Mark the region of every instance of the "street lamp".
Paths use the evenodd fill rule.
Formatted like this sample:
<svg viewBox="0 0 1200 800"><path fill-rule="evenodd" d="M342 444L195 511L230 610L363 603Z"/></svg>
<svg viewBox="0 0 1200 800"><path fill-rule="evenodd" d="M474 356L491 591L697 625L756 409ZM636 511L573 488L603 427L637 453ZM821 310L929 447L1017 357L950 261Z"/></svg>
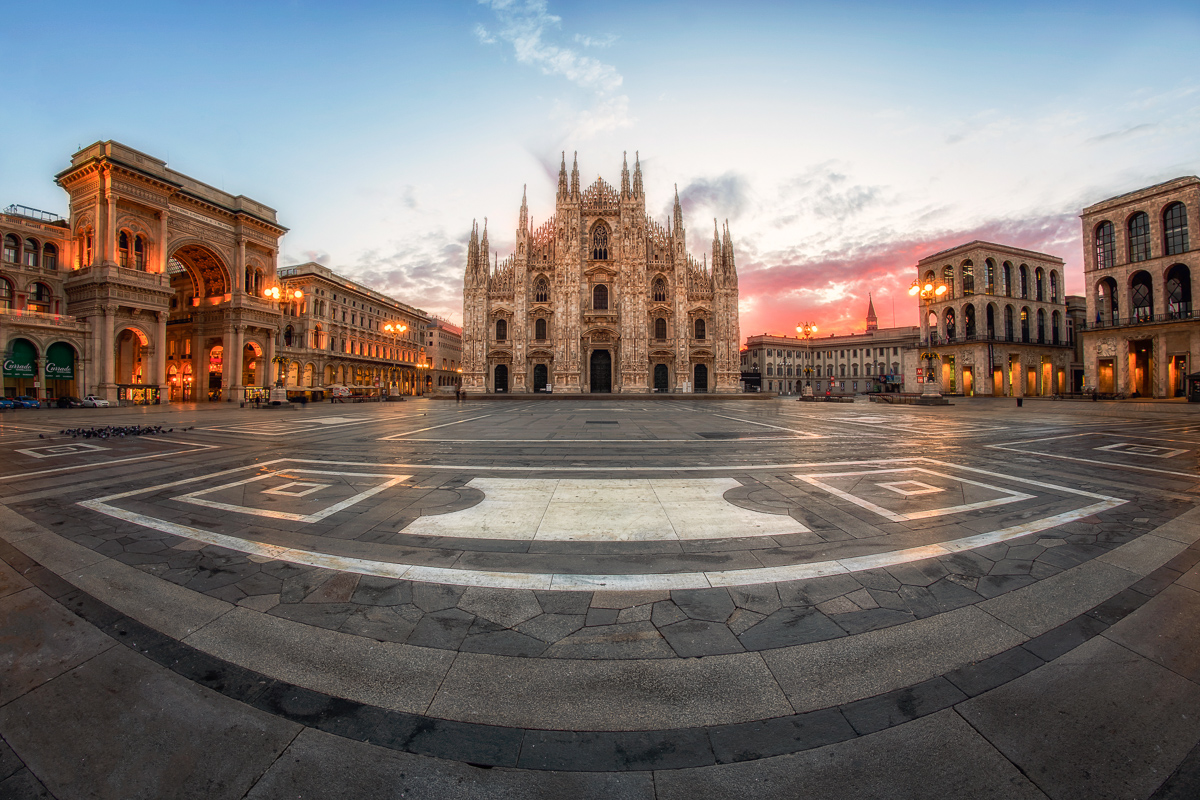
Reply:
<svg viewBox="0 0 1200 800"><path fill-rule="evenodd" d="M391 335L393 343L393 361L399 364L398 337L404 333L409 328L405 323L398 322L384 324L383 330ZM399 394L398 387L396 384L389 380L389 394Z"/></svg>
<svg viewBox="0 0 1200 800"><path fill-rule="evenodd" d="M810 377L812 372L811 355L811 337L818 331L818 327L814 323L804 322L797 325L796 329L798 334L804 337L805 345L805 365L803 369L805 377L805 384L802 391L802 397L813 397L813 392Z"/></svg>
<svg viewBox="0 0 1200 800"><path fill-rule="evenodd" d="M935 342L935 335L932 328L929 328L926 343L927 349L920 354L920 359L926 361L926 373L922 381L922 398L940 399L941 395L935 384L933 361L940 359L939 354L932 350ZM935 281L922 281L915 279L909 289L909 296L918 296L924 301L925 309L924 319L925 325L929 326L929 314L933 302L948 291L948 287L943 283Z"/></svg>

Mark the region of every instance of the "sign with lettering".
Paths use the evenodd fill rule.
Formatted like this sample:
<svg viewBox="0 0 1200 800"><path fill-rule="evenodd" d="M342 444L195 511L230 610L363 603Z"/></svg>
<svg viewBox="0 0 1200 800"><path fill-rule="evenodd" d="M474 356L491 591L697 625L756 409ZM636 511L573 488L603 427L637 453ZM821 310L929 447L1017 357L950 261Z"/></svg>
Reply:
<svg viewBox="0 0 1200 800"><path fill-rule="evenodd" d="M32 378L36 376L36 357L33 345L23 339L17 339L12 344L10 352L5 355L3 362L3 377L15 377Z"/></svg>

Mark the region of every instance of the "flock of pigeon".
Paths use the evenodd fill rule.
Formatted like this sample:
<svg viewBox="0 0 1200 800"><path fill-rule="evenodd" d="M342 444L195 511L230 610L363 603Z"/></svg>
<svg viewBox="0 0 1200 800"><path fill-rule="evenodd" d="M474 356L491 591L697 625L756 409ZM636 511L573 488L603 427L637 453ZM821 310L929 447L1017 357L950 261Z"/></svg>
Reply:
<svg viewBox="0 0 1200 800"><path fill-rule="evenodd" d="M149 426L134 425L132 426L108 426L100 428L70 428L61 430L59 435L70 436L74 439L81 437L86 439L95 438L105 439L129 436L143 436L174 433L174 427L165 429L161 425ZM194 426L181 428L181 432L194 430ZM43 434L39 434L40 439L48 438Z"/></svg>

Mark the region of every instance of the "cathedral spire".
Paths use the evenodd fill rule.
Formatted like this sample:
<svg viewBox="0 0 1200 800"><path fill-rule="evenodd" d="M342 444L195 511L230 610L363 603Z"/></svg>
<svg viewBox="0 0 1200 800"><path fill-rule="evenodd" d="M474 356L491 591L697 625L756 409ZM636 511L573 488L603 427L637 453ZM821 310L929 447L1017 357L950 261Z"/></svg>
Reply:
<svg viewBox="0 0 1200 800"><path fill-rule="evenodd" d="M632 192L635 197L642 197L644 194L643 184L639 153L635 150L635 165Z"/></svg>
<svg viewBox="0 0 1200 800"><path fill-rule="evenodd" d="M725 271L731 274L735 272L733 247L729 229L728 220L726 220L724 230L722 249L722 257L723 267Z"/></svg>
<svg viewBox="0 0 1200 800"><path fill-rule="evenodd" d="M684 229L681 206L678 193L678 188L676 183L675 188L674 208L673 213L674 227L676 236L682 237Z"/></svg>
<svg viewBox="0 0 1200 800"><path fill-rule="evenodd" d="M873 300L869 292L869 302L866 320L866 331L874 331L878 330L878 319L873 306Z"/></svg>
<svg viewBox="0 0 1200 800"><path fill-rule="evenodd" d="M714 217L714 236L712 244L713 267L715 273L721 264L722 248L718 228L718 221Z"/></svg>
<svg viewBox="0 0 1200 800"><path fill-rule="evenodd" d="M561 201L566 199L568 188L567 175L565 163L565 151L562 151L562 159L560 169L558 184L558 200Z"/></svg>
<svg viewBox="0 0 1200 800"><path fill-rule="evenodd" d="M575 151L574 156L573 165L571 173L571 184L570 188L572 199L578 199L580 194L580 182L577 159L577 151Z"/></svg>
<svg viewBox="0 0 1200 800"><path fill-rule="evenodd" d="M482 262L486 270L489 252L489 246L487 230L487 219L486 216L483 228L482 237L480 244L480 252L482 256Z"/></svg>
<svg viewBox="0 0 1200 800"><path fill-rule="evenodd" d="M527 185L523 187L523 192L519 216L519 232L523 232L527 230L529 226L528 219L527 196Z"/></svg>
<svg viewBox="0 0 1200 800"><path fill-rule="evenodd" d="M472 273L478 269L479 257L479 242L477 221L473 219L471 232L468 245L468 274Z"/></svg>
<svg viewBox="0 0 1200 800"><path fill-rule="evenodd" d="M630 175L627 160L627 152L623 151L623 162L621 174L621 199L629 199L631 195L630 180Z"/></svg>

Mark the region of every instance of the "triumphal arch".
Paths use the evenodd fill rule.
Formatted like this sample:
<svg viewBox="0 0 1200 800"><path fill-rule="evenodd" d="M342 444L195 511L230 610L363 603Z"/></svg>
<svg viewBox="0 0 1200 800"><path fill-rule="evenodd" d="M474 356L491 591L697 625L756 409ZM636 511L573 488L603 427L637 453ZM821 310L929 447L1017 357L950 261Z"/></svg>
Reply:
<svg viewBox="0 0 1200 800"><path fill-rule="evenodd" d="M278 224L275 210L242 195L232 195L170 169L164 161L113 141L101 141L79 151L72 158L71 166L55 177L70 196L71 268L63 284L70 314L90 324L90 351L97 391L111 401L158 402L241 398L248 388L271 385L274 342L280 319L276 274L279 240L287 229Z"/></svg>

